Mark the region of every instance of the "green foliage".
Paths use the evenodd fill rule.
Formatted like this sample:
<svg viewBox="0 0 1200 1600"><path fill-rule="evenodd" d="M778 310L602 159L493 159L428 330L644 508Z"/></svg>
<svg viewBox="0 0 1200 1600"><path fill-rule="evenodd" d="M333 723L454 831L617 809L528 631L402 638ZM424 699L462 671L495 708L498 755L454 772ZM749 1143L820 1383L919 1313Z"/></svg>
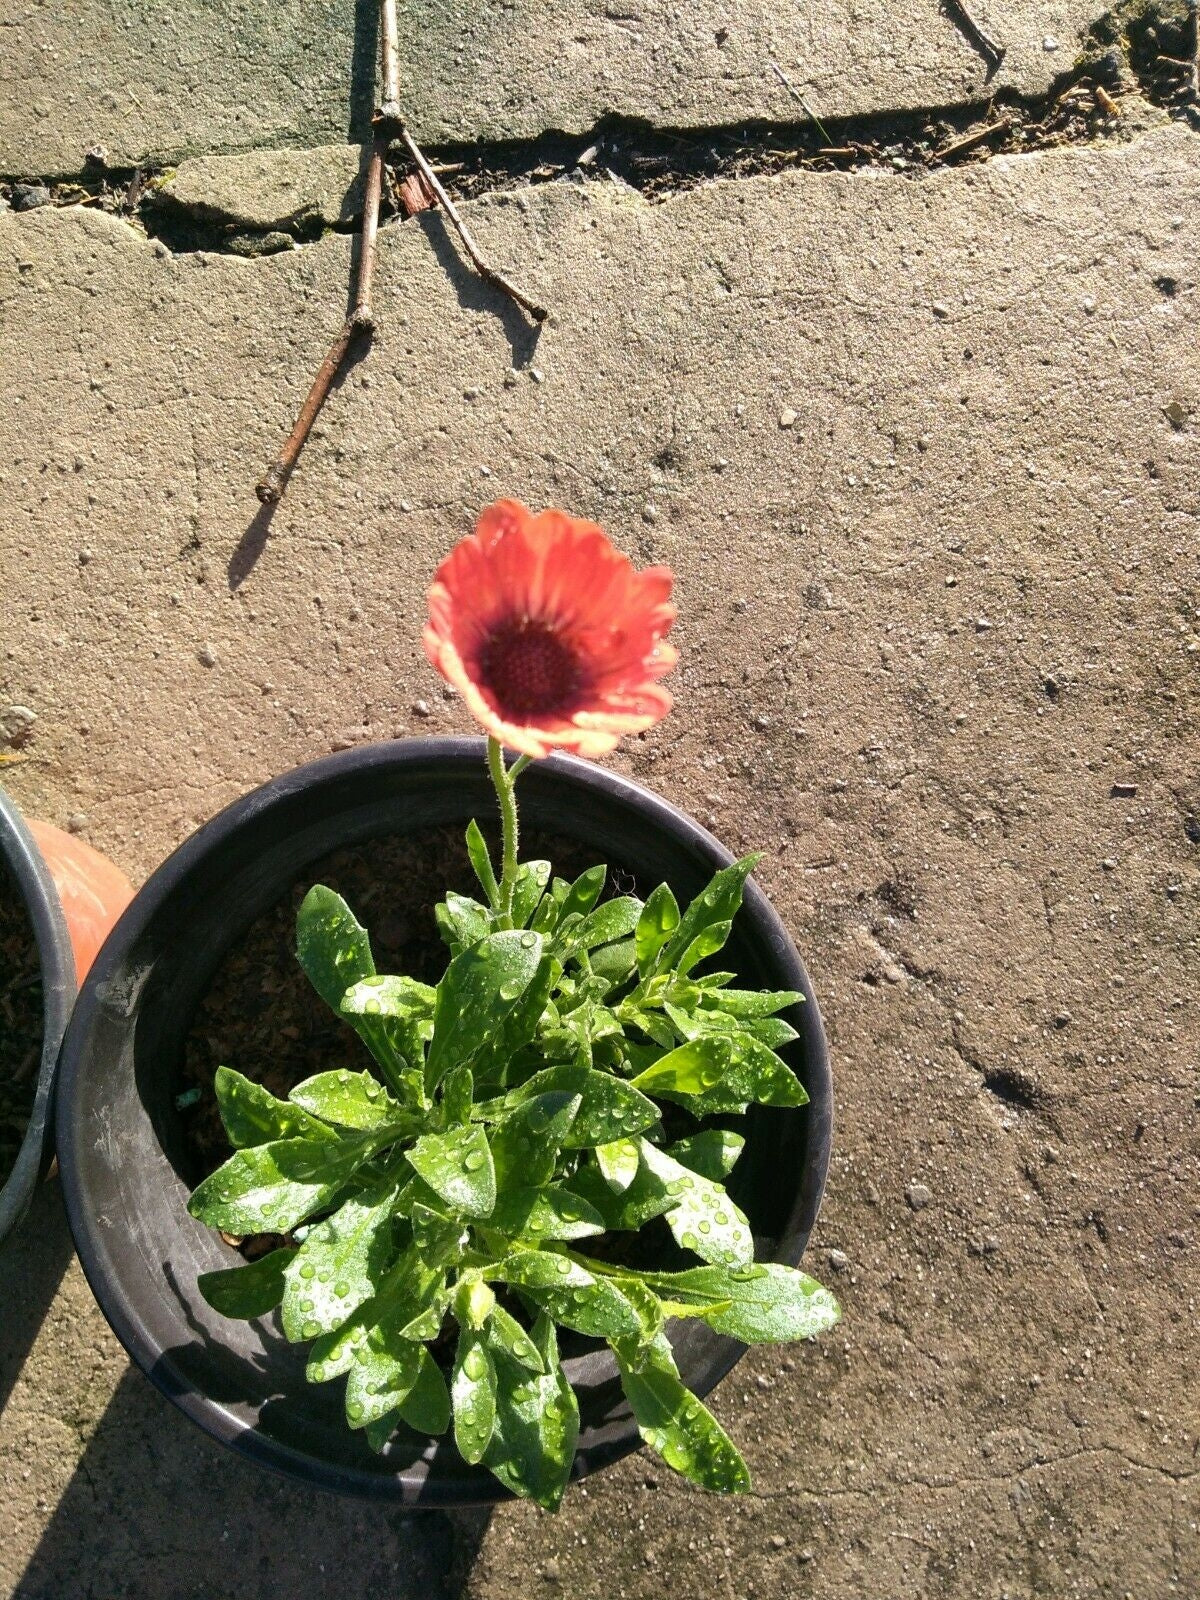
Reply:
<svg viewBox="0 0 1200 1600"><path fill-rule="evenodd" d="M571 883L552 877L549 862L513 863L501 881L474 822L466 844L484 899L448 894L436 916L450 959L437 986L376 973L368 935L338 895L318 885L303 902L297 928L298 959L319 993L353 1027L369 1054L300 1083L284 1102L227 1067L217 1072L216 1097L235 1154L192 1194L191 1214L228 1233L282 1235L285 1245L247 1265L202 1276L201 1293L223 1315L252 1319L277 1311L287 1340L307 1344L310 1381L345 1379L345 1418L381 1451L399 1427L452 1436L465 1461L484 1464L513 1492L555 1510L571 1475L579 1428L578 1403L560 1361L556 1325L609 1343L642 1437L674 1469L706 1488L736 1493L750 1482L743 1461L719 1425L679 1379L665 1328L669 1318L694 1317L741 1341L808 1339L832 1327L839 1313L831 1295L800 1271L755 1262L750 1224L724 1187L745 1144L741 1133L705 1122L751 1105L802 1106L805 1091L780 1052L796 1035L783 1016L802 996L731 988L733 973L705 973L705 965L726 943L754 857L728 867L683 911L665 884L648 898L601 899L607 872L596 866ZM588 1249L600 1235L640 1229L658 1217L698 1264L676 1272L634 1271Z"/></svg>

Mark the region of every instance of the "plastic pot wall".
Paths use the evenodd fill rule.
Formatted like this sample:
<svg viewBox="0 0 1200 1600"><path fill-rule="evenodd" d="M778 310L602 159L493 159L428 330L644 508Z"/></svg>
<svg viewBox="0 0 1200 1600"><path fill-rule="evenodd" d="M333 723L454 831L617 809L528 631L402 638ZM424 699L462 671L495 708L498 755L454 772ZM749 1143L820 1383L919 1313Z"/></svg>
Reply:
<svg viewBox="0 0 1200 1600"><path fill-rule="evenodd" d="M340 1383L313 1386L304 1380L304 1348L286 1345L275 1317L252 1323L226 1321L205 1305L195 1285L199 1273L231 1264L231 1252L214 1233L187 1215L180 1124L174 1104L186 1036L197 1005L230 947L327 854L377 836L408 834L495 813L480 739L432 739L362 747L294 771L240 800L195 834L149 879L111 935L81 993L64 1047L58 1118L58 1145L68 1212L80 1258L102 1309L131 1355L162 1391L207 1432L260 1463L339 1492L427 1505L483 1503L506 1497L489 1472L463 1464L450 1441L398 1436L381 1457L345 1424ZM819 1012L801 961L775 912L752 882L729 946L730 964L756 986L799 989L808 999L789 1019L801 1031L790 1056L812 1099L808 1107L788 1111L753 1108L746 1121L747 1146L730 1187L753 1224L759 1258L798 1263L817 1214L829 1157L831 1122L829 1067ZM560 757L535 764L520 780L524 827L581 840L602 860L633 872L643 884L669 880L681 900L693 896L731 856L697 824L642 787L588 763ZM579 1476L624 1455L639 1442L606 1349L570 1359L567 1372L580 1398L582 1428L575 1470ZM692 1390L705 1395L739 1358L744 1347L691 1320L671 1329L681 1373Z"/></svg>

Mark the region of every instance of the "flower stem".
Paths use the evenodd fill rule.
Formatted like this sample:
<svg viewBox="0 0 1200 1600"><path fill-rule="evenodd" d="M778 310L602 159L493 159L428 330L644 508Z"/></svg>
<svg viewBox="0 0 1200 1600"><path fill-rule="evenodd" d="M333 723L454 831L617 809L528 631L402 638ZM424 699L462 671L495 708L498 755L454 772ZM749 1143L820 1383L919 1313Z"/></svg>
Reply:
<svg viewBox="0 0 1200 1600"><path fill-rule="evenodd" d="M506 769L502 746L496 738L488 737L488 762L500 809L502 825L502 869L499 890L499 906L501 927L512 928L512 908L518 865L518 816L515 792L515 781L528 762L526 757L519 758L510 771Z"/></svg>

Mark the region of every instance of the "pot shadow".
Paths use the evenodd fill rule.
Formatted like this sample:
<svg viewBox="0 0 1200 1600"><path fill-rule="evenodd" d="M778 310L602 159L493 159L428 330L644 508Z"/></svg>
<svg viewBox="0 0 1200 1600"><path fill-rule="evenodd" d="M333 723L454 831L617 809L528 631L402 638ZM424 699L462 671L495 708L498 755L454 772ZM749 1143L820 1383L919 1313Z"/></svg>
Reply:
<svg viewBox="0 0 1200 1600"><path fill-rule="evenodd" d="M74 1252L66 1220L60 1186L55 1180L41 1183L36 1190L29 1211L0 1249L0 1407L1 1415Z"/></svg>
<svg viewBox="0 0 1200 1600"><path fill-rule="evenodd" d="M13 1600L88 1600L101 1593L136 1600L274 1600L281 1595L302 1593L306 1600L371 1600L384 1593L395 1600L459 1600L487 1528L489 1511L422 1512L340 1497L277 1477L219 1446L183 1417L132 1367L121 1379L25 1571L11 1592Z"/></svg>

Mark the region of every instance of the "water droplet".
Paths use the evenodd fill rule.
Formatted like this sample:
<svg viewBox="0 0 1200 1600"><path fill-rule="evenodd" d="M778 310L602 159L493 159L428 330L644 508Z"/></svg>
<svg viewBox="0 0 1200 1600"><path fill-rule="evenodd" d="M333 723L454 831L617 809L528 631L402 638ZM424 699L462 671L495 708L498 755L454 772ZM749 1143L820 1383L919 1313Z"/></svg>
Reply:
<svg viewBox="0 0 1200 1600"><path fill-rule="evenodd" d="M556 1260L556 1270L562 1275L569 1275L571 1271L571 1264L566 1258L559 1256Z"/></svg>
<svg viewBox="0 0 1200 1600"><path fill-rule="evenodd" d="M523 934L520 941L522 948L531 949L537 944L537 936L531 932Z"/></svg>
<svg viewBox="0 0 1200 1600"><path fill-rule="evenodd" d="M350 1292L350 1287L349 1283L343 1280L334 1285L334 1294L340 1298L346 1298Z"/></svg>
<svg viewBox="0 0 1200 1600"><path fill-rule="evenodd" d="M321 1325L315 1321L309 1321L304 1324L302 1328L302 1336L306 1339L312 1339L318 1337L322 1331Z"/></svg>
<svg viewBox="0 0 1200 1600"><path fill-rule="evenodd" d="M485 1156L479 1150L473 1150L468 1152L464 1159L464 1165L467 1171L477 1171L485 1164Z"/></svg>
<svg viewBox="0 0 1200 1600"><path fill-rule="evenodd" d="M350 1076L349 1072L343 1069L338 1071L337 1076L337 1080L339 1084L345 1084L349 1082Z"/></svg>
<svg viewBox="0 0 1200 1600"><path fill-rule="evenodd" d="M522 984L510 981L501 985L499 991L499 995L502 1000L511 1002L517 998L522 992Z"/></svg>
<svg viewBox="0 0 1200 1600"><path fill-rule="evenodd" d="M726 1226L729 1222L729 1217L726 1212L718 1210L714 1215L714 1219L718 1226Z"/></svg>
<svg viewBox="0 0 1200 1600"><path fill-rule="evenodd" d="M684 1248L695 1250L697 1247L698 1241L695 1235L691 1232L687 1232L682 1235L680 1242Z"/></svg>
<svg viewBox="0 0 1200 1600"><path fill-rule="evenodd" d="M707 1234L711 1232L712 1224L706 1219L702 1219L698 1225L700 1233Z"/></svg>
<svg viewBox="0 0 1200 1600"><path fill-rule="evenodd" d="M314 1302L311 1298L306 1298L299 1302L301 1312L308 1312L312 1310Z"/></svg>
<svg viewBox="0 0 1200 1600"><path fill-rule="evenodd" d="M372 1015L379 1015L381 1011L380 1001L372 998L366 1001L364 1007L365 1012Z"/></svg>
<svg viewBox="0 0 1200 1600"><path fill-rule="evenodd" d="M348 1416L353 1420L357 1420L361 1419L364 1413L364 1408L361 1402L355 1401L349 1401L346 1408Z"/></svg>
<svg viewBox="0 0 1200 1600"><path fill-rule="evenodd" d="M472 1347L464 1357L463 1368L469 1378L475 1381L481 1380L485 1375L487 1368L486 1360L478 1347Z"/></svg>

